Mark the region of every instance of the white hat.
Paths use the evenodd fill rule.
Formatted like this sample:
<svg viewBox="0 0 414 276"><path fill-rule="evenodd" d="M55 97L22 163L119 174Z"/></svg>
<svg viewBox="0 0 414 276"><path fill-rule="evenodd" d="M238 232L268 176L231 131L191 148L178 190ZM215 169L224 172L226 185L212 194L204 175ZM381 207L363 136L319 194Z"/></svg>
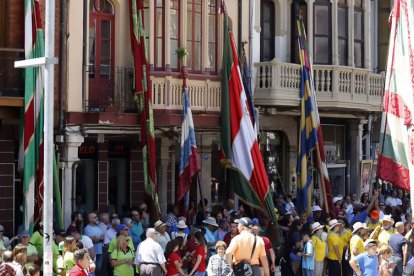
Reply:
<svg viewBox="0 0 414 276"><path fill-rule="evenodd" d="M376 243L374 244L378 245L378 242L376 240L372 239L368 239L364 242L364 246L365 248L368 244L372 243Z"/></svg>
<svg viewBox="0 0 414 276"><path fill-rule="evenodd" d="M392 217L390 216L392 215L384 215L384 216L381 221L387 221L393 223L394 223L394 221Z"/></svg>
<svg viewBox="0 0 414 276"><path fill-rule="evenodd" d="M332 230L335 226L343 224L338 221L339 220L334 219L330 221L329 222L329 229Z"/></svg>
<svg viewBox="0 0 414 276"><path fill-rule="evenodd" d="M220 227L219 226L216 221L216 219L212 217L208 217L206 220L203 220L204 225L205 224L211 225L216 227Z"/></svg>
<svg viewBox="0 0 414 276"><path fill-rule="evenodd" d="M318 222L313 222L315 223L312 223L310 227L311 227L311 232L312 234L319 229L323 229L321 228L325 227Z"/></svg>
<svg viewBox="0 0 414 276"><path fill-rule="evenodd" d="M178 224L175 226L179 229L183 229L187 228L187 226L183 220L180 220Z"/></svg>
<svg viewBox="0 0 414 276"><path fill-rule="evenodd" d="M318 205L314 205L316 206L312 206L312 212L322 211L321 207Z"/></svg>
<svg viewBox="0 0 414 276"><path fill-rule="evenodd" d="M352 233L354 233L360 229L363 228L368 229L367 225L365 224L367 223L356 222L355 224L354 222L353 229Z"/></svg>
<svg viewBox="0 0 414 276"><path fill-rule="evenodd" d="M338 197L334 197L333 200L333 204L336 204L337 201L340 201L344 198L341 196L336 196Z"/></svg>

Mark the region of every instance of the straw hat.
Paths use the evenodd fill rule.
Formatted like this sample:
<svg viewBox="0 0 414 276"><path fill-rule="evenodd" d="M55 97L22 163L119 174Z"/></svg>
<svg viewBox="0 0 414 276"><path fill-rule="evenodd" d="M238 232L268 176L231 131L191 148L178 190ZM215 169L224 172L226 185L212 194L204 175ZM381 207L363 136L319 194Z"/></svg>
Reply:
<svg viewBox="0 0 414 276"><path fill-rule="evenodd" d="M353 229L352 233L354 233L358 231L358 230L362 228L367 229L369 228L367 227L366 223L357 222L353 225Z"/></svg>
<svg viewBox="0 0 414 276"><path fill-rule="evenodd" d="M311 227L311 232L312 234L319 229L323 229L321 228L325 227L318 222L313 222L315 223L312 223L310 227Z"/></svg>
<svg viewBox="0 0 414 276"><path fill-rule="evenodd" d="M219 226L216 221L216 219L212 217L209 217L205 220L203 220L203 223L206 224L217 227L219 227Z"/></svg>
<svg viewBox="0 0 414 276"><path fill-rule="evenodd" d="M371 243L376 243L374 244L378 245L378 242L376 240L372 239L367 239L364 243L364 247L368 247L366 246Z"/></svg>
<svg viewBox="0 0 414 276"><path fill-rule="evenodd" d="M340 225L342 224L338 221L339 220L334 219L330 221L329 222L329 229L332 230L335 226Z"/></svg>
<svg viewBox="0 0 414 276"><path fill-rule="evenodd" d="M334 197L333 200L333 204L336 204L336 202L340 201L344 198L341 196L336 196L338 197Z"/></svg>
<svg viewBox="0 0 414 276"><path fill-rule="evenodd" d="M159 220L154 223L154 228L156 228L166 225L163 221Z"/></svg>

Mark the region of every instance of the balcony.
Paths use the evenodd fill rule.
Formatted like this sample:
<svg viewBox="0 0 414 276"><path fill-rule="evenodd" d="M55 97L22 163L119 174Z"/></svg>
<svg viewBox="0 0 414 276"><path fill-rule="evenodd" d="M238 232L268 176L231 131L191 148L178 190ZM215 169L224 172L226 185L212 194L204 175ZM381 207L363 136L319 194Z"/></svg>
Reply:
<svg viewBox="0 0 414 276"><path fill-rule="evenodd" d="M101 66L100 68L89 66L87 72L89 76L89 85L88 94L86 102L86 112L93 112L122 113L136 113L137 109L133 95L133 71L131 68L117 67L113 70L109 70ZM182 83L182 79L171 76L158 77L150 76L152 91L152 101L154 110L182 110L182 96L183 90ZM216 112L220 112L221 92L221 84L219 81L203 80L196 80L190 79L187 83L192 110L204 113L208 111Z"/></svg>
<svg viewBox="0 0 414 276"><path fill-rule="evenodd" d="M192 111L207 112L220 112L221 100L221 84L219 81L203 80L198 80L188 79L187 83ZM173 78L172 76L168 76L161 78L151 76L152 93L153 109L182 110L182 98L183 88L182 84L183 80L180 78Z"/></svg>
<svg viewBox="0 0 414 276"><path fill-rule="evenodd" d="M350 67L329 65L313 65L315 92L319 108L330 109L356 111L380 111L382 102L383 92L383 88L385 81L385 77L380 74L374 74L371 70ZM277 61L263 62L254 64L257 70L254 96L256 105L272 105L276 106L297 107L300 102L301 72L301 66L297 64L285 63Z"/></svg>
<svg viewBox="0 0 414 276"><path fill-rule="evenodd" d="M20 49L0 48L0 106L23 106L24 88L24 74L23 69L18 69L14 68L14 61L24 59L24 50Z"/></svg>

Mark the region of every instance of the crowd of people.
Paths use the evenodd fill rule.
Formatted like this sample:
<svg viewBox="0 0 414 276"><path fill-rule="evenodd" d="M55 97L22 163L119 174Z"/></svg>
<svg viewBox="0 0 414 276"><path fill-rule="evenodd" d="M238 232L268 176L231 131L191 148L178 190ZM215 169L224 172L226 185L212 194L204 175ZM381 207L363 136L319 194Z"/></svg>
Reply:
<svg viewBox="0 0 414 276"><path fill-rule="evenodd" d="M223 204L208 205L206 200L197 204L192 201L184 216L180 216L180 209L175 205L168 205L167 213L159 219L152 219L144 203L119 215L114 212L89 213L73 212L71 224L66 230L55 229L53 248L53 265L55 275L131 275L218 275L274 275L275 270L281 270L281 275L332 275L336 276L357 275L414 275L414 238L409 195L388 185L375 188L371 195L364 193L359 200L355 195L333 197L334 209L327 212L322 209L317 197L313 199L312 212L298 212L295 201L290 195L274 194L274 202L277 222L270 221L268 215L240 205L236 209L234 200L229 199ZM9 239L3 235L5 229L0 224L0 251L2 258L0 275L41 275L43 254L43 227L41 223L32 235L27 231L23 231L17 236Z"/></svg>

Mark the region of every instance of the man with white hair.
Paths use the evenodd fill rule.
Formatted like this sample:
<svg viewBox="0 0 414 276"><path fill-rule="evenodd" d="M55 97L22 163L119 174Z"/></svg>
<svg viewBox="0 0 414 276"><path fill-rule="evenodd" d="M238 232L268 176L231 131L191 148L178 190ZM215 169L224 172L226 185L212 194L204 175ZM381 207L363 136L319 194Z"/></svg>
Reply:
<svg viewBox="0 0 414 276"><path fill-rule="evenodd" d="M395 227L397 232L389 237L388 243L392 249L391 262L397 264L395 268L392 275L401 275L405 269L408 261L408 242L406 238L402 235L405 229L403 222L396 222Z"/></svg>
<svg viewBox="0 0 414 276"><path fill-rule="evenodd" d="M140 243L137 249L134 262L139 268L141 276L160 275L162 272L167 273L166 265L166 261L163 250L159 243L156 242L157 236L157 231L153 228L148 228L146 231L146 240Z"/></svg>

